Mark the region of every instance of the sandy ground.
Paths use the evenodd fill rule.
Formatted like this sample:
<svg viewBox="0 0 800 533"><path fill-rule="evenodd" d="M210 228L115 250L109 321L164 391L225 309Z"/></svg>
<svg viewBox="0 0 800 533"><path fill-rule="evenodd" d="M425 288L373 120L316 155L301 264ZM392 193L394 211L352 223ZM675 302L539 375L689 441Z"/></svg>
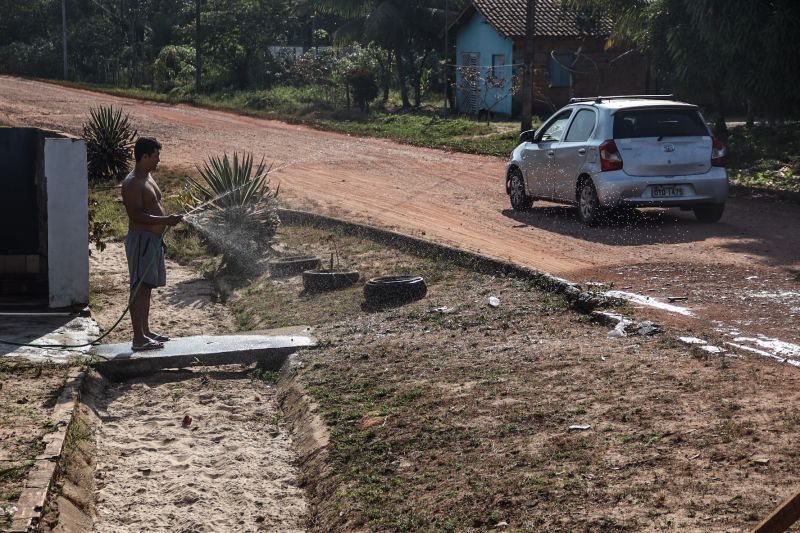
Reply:
<svg viewBox="0 0 800 533"><path fill-rule="evenodd" d="M234 329L232 317L224 305L214 302L213 286L191 269L182 267L177 263L167 260L167 286L153 291L150 325L153 331L170 336L186 336L202 334L230 334ZM90 282L95 298L91 303L92 310L103 331L111 326L123 311L128 302L128 273L123 243L110 242L102 253L94 249L90 258ZM108 343L118 343L130 341L133 335L129 315L122 322L103 342Z"/></svg>
<svg viewBox="0 0 800 533"><path fill-rule="evenodd" d="M162 162L167 166L192 168L209 155L246 149L274 163L272 177L289 203L346 218L392 228L546 271L577 282L600 281L628 286L630 291L658 298L689 295L686 305L697 311L693 325L721 329L735 327L735 321L746 325L745 337L760 334L800 345L800 331L795 326L800 315L800 251L800 206L731 198L720 224L699 224L690 212L652 211L608 227L586 228L577 221L574 209L538 202L530 213L520 214L509 209L504 187L504 160L418 148L375 139L363 139L276 122L186 106L143 102L11 77L0 77L0 119L9 124L53 128L78 134L91 106L114 104L129 112L140 133L155 136L163 142ZM768 290L789 299L787 305L750 294L749 276L772 280ZM623 270L631 265L670 272L668 285L640 273ZM724 298L707 298L703 289L712 283ZM758 305L741 305L742 300L758 299Z"/></svg>
<svg viewBox="0 0 800 533"><path fill-rule="evenodd" d="M249 372L239 366L180 372L165 372L149 378L109 385L101 397L92 399L103 425L97 429L96 506L96 532L139 532L300 531L305 511L304 495L297 486L290 438L276 406L275 387L249 377ZM226 333L234 331L231 316L223 305L212 302L212 285L189 268L168 262L168 287L155 293L151 311L151 329L174 336ZM103 253L94 252L91 261L91 282L96 294L93 309L94 318L104 327L109 327L122 311L127 301L127 273L122 244L111 242ZM130 325L127 317L119 329L111 334L109 342L124 342L130 340ZM186 414L194 419L188 427L181 425Z"/></svg>
<svg viewBox="0 0 800 533"><path fill-rule="evenodd" d="M99 413L104 422L97 435L98 443L96 475L97 491L97 519L95 530L99 532L146 532L300 531L305 510L304 494L297 486L289 435L281 427L275 400L275 388L259 381L246 381L238 368L225 371L163 373L151 378L112 385L100 401L106 408ZM187 413L194 419L187 428L181 424Z"/></svg>

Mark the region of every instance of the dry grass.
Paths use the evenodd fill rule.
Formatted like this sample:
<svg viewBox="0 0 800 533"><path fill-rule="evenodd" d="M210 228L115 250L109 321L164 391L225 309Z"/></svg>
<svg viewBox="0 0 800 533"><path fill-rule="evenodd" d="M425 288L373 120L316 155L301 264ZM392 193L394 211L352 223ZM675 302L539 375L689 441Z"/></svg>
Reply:
<svg viewBox="0 0 800 533"><path fill-rule="evenodd" d="M0 358L0 441L0 527L10 525L10 517L6 511L15 504L23 489L25 477L33 464L33 459L43 450L42 437L55 429L50 421L49 416L66 378L67 368L52 365L34 364L14 358Z"/></svg>
<svg viewBox="0 0 800 533"><path fill-rule="evenodd" d="M428 298L406 306L372 313L361 309L361 287L316 296L302 294L298 280L276 281L263 276L237 292L232 301L243 327L263 327L302 323L316 324L324 348L303 355L306 364L297 376L320 407L333 436L323 472L307 469L305 484L312 500L310 530L439 531L485 531L504 521L515 531L635 531L668 529L710 531L740 530L749 526L795 488L800 470L795 442L800 434L800 419L793 413L800 399L798 371L768 362L701 356L669 340L669 333L657 338L606 339L607 331L568 309L560 298L537 291L524 280L483 275L386 249L367 241L342 235L338 238L349 262L368 276L422 272L430 284ZM309 242L317 253L323 233L305 228L283 228L281 238L297 249ZM499 309L486 305L490 294L502 299ZM589 431L569 431L572 424L591 424ZM766 465L754 461L759 455L769 460Z"/></svg>

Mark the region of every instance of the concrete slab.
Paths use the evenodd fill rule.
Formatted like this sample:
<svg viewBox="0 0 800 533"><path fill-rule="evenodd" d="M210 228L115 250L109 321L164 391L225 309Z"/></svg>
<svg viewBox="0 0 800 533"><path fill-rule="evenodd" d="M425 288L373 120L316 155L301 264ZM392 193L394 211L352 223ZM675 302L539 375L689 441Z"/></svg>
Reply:
<svg viewBox="0 0 800 533"><path fill-rule="evenodd" d="M168 368L185 368L195 366L216 366L226 364L249 364L255 362L262 363L267 368L279 369L290 354L300 349L317 346L317 340L310 334L310 327L301 329L292 329L289 335L260 335L246 334L222 336L197 336L172 339L166 343L164 349L140 352L133 352L130 343L97 346L92 352L104 360L97 365L97 369L104 374L115 379L124 379L151 374Z"/></svg>
<svg viewBox="0 0 800 533"><path fill-rule="evenodd" d="M44 345L65 345L74 346L89 342L99 337L100 333L97 323L90 318L66 313L0 313L0 339L16 342ZM76 358L88 356L91 346L76 348L62 348L20 347L0 343L0 357L22 357L35 362L45 362L66 363Z"/></svg>

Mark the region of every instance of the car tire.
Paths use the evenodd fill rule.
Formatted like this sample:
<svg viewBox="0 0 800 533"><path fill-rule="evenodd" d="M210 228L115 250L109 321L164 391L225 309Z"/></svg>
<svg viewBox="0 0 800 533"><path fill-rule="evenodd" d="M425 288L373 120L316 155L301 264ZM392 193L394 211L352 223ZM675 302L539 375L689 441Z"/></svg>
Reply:
<svg viewBox="0 0 800 533"><path fill-rule="evenodd" d="M520 170L515 169L510 172L508 192L512 208L516 211L526 211L530 209L533 203L533 198L526 193L523 176Z"/></svg>
<svg viewBox="0 0 800 533"><path fill-rule="evenodd" d="M700 222L710 223L714 223L719 221L723 215L725 204L721 203L722 204L705 204L694 207L693 210L696 217Z"/></svg>
<svg viewBox="0 0 800 533"><path fill-rule="evenodd" d="M427 287L423 278L418 276L389 276L369 279L364 286L364 296L368 305L375 306L390 304L406 303L423 298L427 293Z"/></svg>
<svg viewBox="0 0 800 533"><path fill-rule="evenodd" d="M304 289L308 292L319 292L335 290L345 288L357 283L360 278L359 272L353 271L311 270L303 272L303 283Z"/></svg>
<svg viewBox="0 0 800 533"><path fill-rule="evenodd" d="M287 277L301 274L304 271L321 268L321 259L310 256L302 256L298 255L285 257L268 262L269 272L272 277Z"/></svg>
<svg viewBox="0 0 800 533"><path fill-rule="evenodd" d="M603 210L601 205L594 185L592 181L588 179L584 179L579 186L577 195L578 205L578 214L581 222L589 226L594 226L600 223L603 215Z"/></svg>

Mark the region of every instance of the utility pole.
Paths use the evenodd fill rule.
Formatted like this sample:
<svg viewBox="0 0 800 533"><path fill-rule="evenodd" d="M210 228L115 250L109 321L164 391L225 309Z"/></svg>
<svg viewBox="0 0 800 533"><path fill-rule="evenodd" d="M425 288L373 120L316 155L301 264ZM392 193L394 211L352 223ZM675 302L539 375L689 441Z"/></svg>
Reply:
<svg viewBox="0 0 800 533"><path fill-rule="evenodd" d="M526 24L524 48L524 66L522 110L521 123L521 131L526 131L532 129L533 93L534 85L535 23L535 0L527 0L526 17Z"/></svg>
<svg viewBox="0 0 800 533"><path fill-rule="evenodd" d="M201 50L202 46L201 25L201 0L195 0L196 8L196 25L195 46L196 50L195 61L195 90L197 93L201 93L202 83L202 78L201 74L202 68L202 54Z"/></svg>
<svg viewBox="0 0 800 533"><path fill-rule="evenodd" d="M449 80L448 73L448 64L449 26L448 22L449 9L448 0L445 0L445 13L444 44L443 63L444 95L443 116L446 120L448 113L448 84Z"/></svg>
<svg viewBox="0 0 800 533"><path fill-rule="evenodd" d="M62 40L63 62L63 76L64 80L68 80L68 70L67 47L67 38L66 15L66 0L62 0Z"/></svg>

